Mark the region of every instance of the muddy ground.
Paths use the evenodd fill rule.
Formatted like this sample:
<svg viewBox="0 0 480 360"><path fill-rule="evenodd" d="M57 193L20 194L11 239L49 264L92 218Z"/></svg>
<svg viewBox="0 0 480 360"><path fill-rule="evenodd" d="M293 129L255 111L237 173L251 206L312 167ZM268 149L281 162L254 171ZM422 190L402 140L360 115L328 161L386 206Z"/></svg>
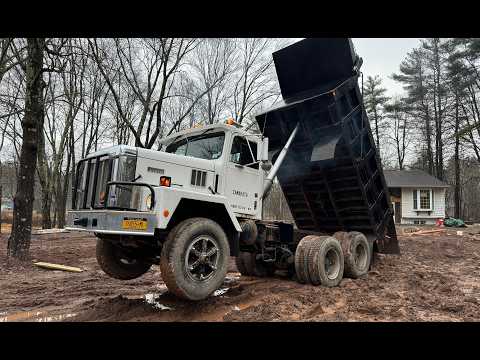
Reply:
<svg viewBox="0 0 480 360"><path fill-rule="evenodd" d="M85 270L80 273L41 269L30 263L18 264L6 259L7 235L0 235L0 321L480 321L480 236L458 235L455 229L447 232L413 236L399 235L402 256L378 255L373 268L365 278L355 280L343 279L339 287L327 288L300 284L279 275L271 278L240 277L233 262L223 288L205 301L193 303L180 300L169 294L161 278L159 267L155 266L145 275L135 280L121 281L110 278L101 271L96 262L94 237L77 232L36 235L32 238L31 257L35 260L79 267Z"/></svg>

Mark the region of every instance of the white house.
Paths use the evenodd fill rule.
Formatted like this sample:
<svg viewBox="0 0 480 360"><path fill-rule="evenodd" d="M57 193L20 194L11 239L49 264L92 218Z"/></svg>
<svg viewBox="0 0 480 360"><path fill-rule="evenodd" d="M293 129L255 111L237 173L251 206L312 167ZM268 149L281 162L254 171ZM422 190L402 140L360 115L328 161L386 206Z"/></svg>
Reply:
<svg viewBox="0 0 480 360"><path fill-rule="evenodd" d="M394 211L394 215L395 223L408 224L434 224L436 220L445 217L445 192L449 185L421 170L384 170L386 182L389 189L392 204Z"/></svg>

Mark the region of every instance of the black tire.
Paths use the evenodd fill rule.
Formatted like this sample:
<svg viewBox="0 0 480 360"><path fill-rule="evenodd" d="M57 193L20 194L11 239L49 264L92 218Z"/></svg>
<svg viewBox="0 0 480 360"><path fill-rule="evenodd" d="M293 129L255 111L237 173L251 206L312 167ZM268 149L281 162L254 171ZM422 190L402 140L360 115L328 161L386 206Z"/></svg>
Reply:
<svg viewBox="0 0 480 360"><path fill-rule="evenodd" d="M345 238L348 233L344 231L338 231L336 232L332 235L332 236L338 240L339 240L341 244L344 238Z"/></svg>
<svg viewBox="0 0 480 360"><path fill-rule="evenodd" d="M308 244L307 263L307 269L310 281L311 284L316 285L321 285L321 279L316 268L317 265L315 261L315 255L320 249L323 243L323 238L327 238L330 236L317 236L313 241Z"/></svg>
<svg viewBox="0 0 480 360"><path fill-rule="evenodd" d="M105 273L111 277L122 280L131 280L139 277L148 271L153 264L130 257L123 251L121 247L115 245L108 240L98 238L96 245L96 256L98 264Z"/></svg>
<svg viewBox="0 0 480 360"><path fill-rule="evenodd" d="M336 238L329 236L318 237L318 246L313 256L312 277L320 280L321 285L329 287L337 286L343 278L344 264L343 252L340 243Z"/></svg>
<svg viewBox="0 0 480 360"><path fill-rule="evenodd" d="M310 280L308 268L308 260L309 244L313 242L319 236L313 235L307 235L301 239L296 248L295 253L295 270L297 277L298 282L303 284L308 283L312 282Z"/></svg>
<svg viewBox="0 0 480 360"><path fill-rule="evenodd" d="M248 252L240 252L236 260L237 267L242 275L251 276L262 277L273 276L275 272L275 266L264 262L260 260L256 260L256 253Z"/></svg>
<svg viewBox="0 0 480 360"><path fill-rule="evenodd" d="M225 232L219 224L212 220L205 218L191 218L180 223L170 232L163 246L160 261L160 267L163 280L170 291L177 296L189 300L203 300L221 286L227 273L230 250L228 240ZM205 249L201 247L205 244Z"/></svg>
<svg viewBox="0 0 480 360"><path fill-rule="evenodd" d="M242 231L240 234L240 236L239 240L242 245L254 245L257 239L258 235L258 229L256 223L252 220L248 220L242 221L240 225L241 225Z"/></svg>
<svg viewBox="0 0 480 360"><path fill-rule="evenodd" d="M243 257L240 256L242 252L240 252L236 258L235 256L235 262L238 270L242 275L246 276L250 276L252 275L248 270L243 260Z"/></svg>
<svg viewBox="0 0 480 360"><path fill-rule="evenodd" d="M368 241L365 235L359 232L354 231L347 233L342 242L342 248L344 253L345 269L345 276L351 278L355 279L367 274L371 263L372 253L372 246Z"/></svg>

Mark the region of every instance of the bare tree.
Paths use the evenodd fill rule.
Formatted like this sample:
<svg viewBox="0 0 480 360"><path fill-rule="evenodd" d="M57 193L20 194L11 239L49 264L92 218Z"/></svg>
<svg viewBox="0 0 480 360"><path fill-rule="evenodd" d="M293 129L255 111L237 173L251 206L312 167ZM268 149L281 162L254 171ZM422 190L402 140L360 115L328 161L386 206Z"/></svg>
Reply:
<svg viewBox="0 0 480 360"><path fill-rule="evenodd" d="M204 39L196 48L194 52L192 66L198 75L199 81L199 88L208 91L205 95L199 102L197 106L197 113L200 118L208 124L212 124L218 121L221 115L227 115L228 107L229 102L232 96L232 90L229 83L232 75L239 67L236 63L237 57L237 51L234 39Z"/></svg>
<svg viewBox="0 0 480 360"><path fill-rule="evenodd" d="M43 89L45 86L43 79L43 59L44 55L45 39L41 38L32 38L27 40L28 46L28 53L25 66L26 70L26 86L25 115L22 122L23 134L23 138L20 162L19 175L17 181L17 192L14 199L14 211L12 228L12 232L8 242L8 255L23 260L27 258L30 245L32 218L33 203L34 197L33 191L34 185L34 178L32 175L35 171L37 159L38 134L43 128L44 107L43 102Z"/></svg>
<svg viewBox="0 0 480 360"><path fill-rule="evenodd" d="M96 39L88 40L92 56L109 88L118 111L118 116L128 128L135 139L135 146L150 148L154 145L163 127L163 111L166 100L172 97L179 97L183 96L191 100L191 105L186 109L187 113L181 119L187 116L199 99L208 92L210 88L198 94L191 99L183 94L172 94L171 90L175 80L181 72L187 56L197 45L197 39L160 39L115 40L113 45L104 42L100 44ZM136 122L128 118L125 108L120 99L120 92L114 84L121 79L133 91L139 104L141 114ZM179 125L178 120L171 125L170 133L175 130Z"/></svg>
<svg viewBox="0 0 480 360"><path fill-rule="evenodd" d="M398 165L399 170L404 170L404 163L407 150L411 142L408 120L408 116L406 110L407 106L402 98L395 97L391 103L385 105L385 111L387 112L390 125L391 133L387 136L393 141L396 152Z"/></svg>
<svg viewBox="0 0 480 360"><path fill-rule="evenodd" d="M267 100L273 100L279 97L280 93L275 80L275 73L273 67L273 59L271 55L271 51L275 44L273 39L247 38L237 40L237 45L239 53L239 67L236 78L234 82L233 97L233 102L231 111L235 121L241 124L248 115L257 107Z"/></svg>
<svg viewBox="0 0 480 360"><path fill-rule="evenodd" d="M10 70L18 64L17 58L14 52L10 51L13 44L14 39L10 38L0 38L0 85L4 75Z"/></svg>

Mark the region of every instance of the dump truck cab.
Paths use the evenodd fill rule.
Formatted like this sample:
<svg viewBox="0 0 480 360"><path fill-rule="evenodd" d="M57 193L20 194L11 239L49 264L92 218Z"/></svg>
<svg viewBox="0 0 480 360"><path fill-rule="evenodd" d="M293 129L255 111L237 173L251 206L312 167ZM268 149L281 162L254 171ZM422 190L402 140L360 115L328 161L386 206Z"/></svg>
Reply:
<svg viewBox="0 0 480 360"><path fill-rule="evenodd" d="M227 226L241 233L241 228L238 219L262 219L262 197L265 175L257 158L265 143L260 136L243 131L241 127L230 121L231 125L221 123L185 130L163 139L160 143L160 151L133 147L124 145L115 146L92 153L78 163L72 210L68 212L69 229L88 231L100 234L135 235L150 236L172 227L184 217L180 213L188 211L182 207L203 203L206 210L212 203L225 211L224 218L230 222Z"/></svg>

